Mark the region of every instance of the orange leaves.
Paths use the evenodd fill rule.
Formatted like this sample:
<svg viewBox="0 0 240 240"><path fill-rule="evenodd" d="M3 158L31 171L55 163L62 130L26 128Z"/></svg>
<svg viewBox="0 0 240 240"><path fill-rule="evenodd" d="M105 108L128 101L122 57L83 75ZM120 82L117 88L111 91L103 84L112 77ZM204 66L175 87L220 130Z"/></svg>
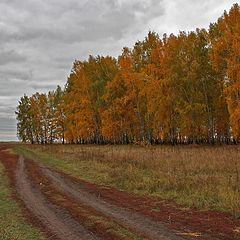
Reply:
<svg viewBox="0 0 240 240"><path fill-rule="evenodd" d="M90 56L88 61L82 62L76 60L73 66L72 73L69 77L68 83L65 96L66 110L67 119L66 130L72 138L67 140L78 142L81 139L96 139L100 139L101 137L102 124L100 115L104 108L105 100L103 96L105 86L109 80L113 78L116 72L117 68L115 59L111 57L95 57Z"/></svg>
<svg viewBox="0 0 240 240"><path fill-rule="evenodd" d="M116 59L110 56L91 56L85 61L75 61L64 91L57 89L54 93L44 94L35 93L32 97L23 97L19 103L17 114L19 136L24 140L46 141L44 139L62 139L67 138L68 142L98 143L103 142L126 143L141 140L153 142L163 141L172 143L184 141L194 142L198 141L209 142L235 137L240 137L240 10L238 5L234 5L229 13L225 12L223 16L215 23L210 25L210 30L200 29L187 33L182 31L176 36L172 34L168 36L165 33L162 39L154 32L149 32L144 41L137 41L132 49L124 47L121 55ZM28 112L28 119L23 115ZM30 121L32 127L27 127Z"/></svg>
<svg viewBox="0 0 240 240"><path fill-rule="evenodd" d="M124 70L130 72L132 68L132 60L130 50L127 48L123 48L123 51L121 57L119 57L119 64L122 70Z"/></svg>
<svg viewBox="0 0 240 240"><path fill-rule="evenodd" d="M216 66L218 66L217 70L222 75L224 79L224 83L226 98L228 106L228 110L230 115L230 121L233 133L235 137L240 137L239 122L239 113L240 91L239 87L240 85L240 35L240 8L236 3L227 14L227 11L218 21L213 28L217 29L219 34L213 37L212 36L213 48L212 55Z"/></svg>

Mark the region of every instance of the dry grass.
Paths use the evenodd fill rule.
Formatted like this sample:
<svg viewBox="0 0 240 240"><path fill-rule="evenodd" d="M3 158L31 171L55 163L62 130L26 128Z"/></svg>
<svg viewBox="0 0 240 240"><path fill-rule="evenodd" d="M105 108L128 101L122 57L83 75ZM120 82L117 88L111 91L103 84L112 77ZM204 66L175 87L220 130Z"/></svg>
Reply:
<svg viewBox="0 0 240 240"><path fill-rule="evenodd" d="M43 161L76 177L83 178L99 184L111 185L125 190L141 194L146 194L172 200L184 205L201 209L214 209L229 212L237 217L240 217L240 146L177 146L173 147L169 146L97 146L69 145L63 146L59 145L37 146L23 145L17 147L18 151L28 156Z"/></svg>

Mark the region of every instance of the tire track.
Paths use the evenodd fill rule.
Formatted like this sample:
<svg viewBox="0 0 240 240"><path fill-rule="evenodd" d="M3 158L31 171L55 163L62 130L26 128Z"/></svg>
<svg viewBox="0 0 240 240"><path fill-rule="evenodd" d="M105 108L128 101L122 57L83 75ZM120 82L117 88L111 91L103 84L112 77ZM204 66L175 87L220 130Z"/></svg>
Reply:
<svg viewBox="0 0 240 240"><path fill-rule="evenodd" d="M117 223L134 234L129 238L129 234L126 239L138 238L139 235L146 239L174 240L193 239L211 240L228 239L238 239L238 221L223 214L218 212L213 214L209 212L203 214L195 211L183 212L175 209L162 208L158 215L152 214L151 209L155 209L155 202L150 202L132 195L112 189L107 190L99 186L80 180L70 177L63 172L52 169L39 161L25 160L16 156L9 154L6 147L0 145L0 160L4 165L11 182L11 186L16 189L16 194L12 196L23 203L24 211L31 222L47 234L48 238L53 240L92 239L122 239L121 235L109 233L108 225L99 225L99 220L96 216L101 216L104 221L115 222L116 229L118 230ZM165 221L172 212L177 215L171 221L165 225ZM89 220L94 219L89 227ZM221 220L228 222L222 224ZM146 204L146 206L141 206L141 204ZM177 230L172 230L172 227Z"/></svg>
<svg viewBox="0 0 240 240"><path fill-rule="evenodd" d="M40 166L43 174L51 180L55 188L63 192L68 195L70 195L77 200L85 205L94 209L100 212L107 217L109 217L122 226L150 239L159 240L183 240L183 238L179 236L172 230L170 231L169 229L159 222L154 221L142 215L126 209L117 206L102 200L102 199L88 192L82 188L80 184L76 183L54 171L41 164ZM190 237L186 239L191 239Z"/></svg>
<svg viewBox="0 0 240 240"><path fill-rule="evenodd" d="M92 233L88 231L69 215L64 209L60 209L52 204L49 203L36 188L32 186L27 176L25 169L25 165L24 158L20 156L18 163L16 171L16 185L17 191L20 197L30 212L34 214L46 228L53 234L52 237L56 239L63 240L97 240L100 239L92 234Z"/></svg>

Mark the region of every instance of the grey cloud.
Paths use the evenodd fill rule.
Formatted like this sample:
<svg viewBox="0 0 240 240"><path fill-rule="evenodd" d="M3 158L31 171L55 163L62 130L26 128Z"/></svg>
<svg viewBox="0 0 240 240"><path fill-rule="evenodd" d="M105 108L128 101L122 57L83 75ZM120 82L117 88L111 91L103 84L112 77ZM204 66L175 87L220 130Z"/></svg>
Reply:
<svg viewBox="0 0 240 240"><path fill-rule="evenodd" d="M20 70L10 69L3 67L5 68L0 68L0 78L4 79L4 78L9 80L7 81L13 81L17 79L20 80L26 81L31 79L32 77L32 71L30 70Z"/></svg>
<svg viewBox="0 0 240 240"><path fill-rule="evenodd" d="M0 141L15 139L16 131L15 111L18 100L23 94L30 95L37 91L47 91L52 90L58 85L64 86L72 66L72 62L76 59L86 59L89 54L96 55L112 55L116 57L121 53L121 48L125 46L131 47L136 41L144 38L149 30L154 30L160 33L178 32L178 30L191 30L196 27L207 26L209 22L214 20L221 15L224 9L228 9L235 2L231 0L202 0L201 2L188 0L88 0L0 0L0 81L1 85L0 92Z"/></svg>
<svg viewBox="0 0 240 240"><path fill-rule="evenodd" d="M15 30L11 33L5 33L5 38L10 37L12 41L27 41L39 39L40 40L50 40L71 43L81 41L94 41L108 37L116 39L122 38L124 32L133 27L140 27L144 21L151 19L157 14L158 16L163 14L163 7L161 0L139 1L125 1L121 2L115 1L104 0L102 1L86 1L80 5L79 1L71 1L67 4L57 1L50 1L41 3L33 4L32 1L23 1L23 4L17 4L23 6L29 6L29 12L26 14L22 14L22 20L15 24ZM11 4L17 5L16 1L12 1ZM68 20L74 18L74 22ZM36 12L36 16L32 14Z"/></svg>
<svg viewBox="0 0 240 240"><path fill-rule="evenodd" d="M2 123L0 127L3 128L5 128L9 122L9 119L15 119L15 116L13 114L9 114L9 112L13 112L14 113L16 109L15 107L11 107L7 106L8 107L3 107L5 108L1 107L0 110L1 111L0 116L1 118L8 119L8 121L6 121L6 124L2 125Z"/></svg>
<svg viewBox="0 0 240 240"><path fill-rule="evenodd" d="M0 115L0 123L1 121L0 130L0 137L1 141L13 141L17 140L16 133L16 120L14 118L10 118L2 117Z"/></svg>
<svg viewBox="0 0 240 240"><path fill-rule="evenodd" d="M21 96L23 92L23 89L27 87L27 85L25 81L14 81L13 79L9 79L3 80L1 78L1 82L3 86L3 87L0 88L0 96L2 97L6 97L8 98L4 101L9 101L8 97L12 97L12 98L16 99L16 97ZM0 101L1 105L3 103ZM1 97L0 99L1 100Z"/></svg>
<svg viewBox="0 0 240 240"><path fill-rule="evenodd" d="M17 62L21 62L27 59L26 58L26 57L18 53L17 51L13 50L6 50L0 49L0 65L5 65L9 63Z"/></svg>
<svg viewBox="0 0 240 240"><path fill-rule="evenodd" d="M57 84L50 82L51 83L47 82L42 82L36 83L38 82L34 82L28 85L35 90L41 90L45 92L47 91L45 90L52 90L56 88L58 84L56 83Z"/></svg>

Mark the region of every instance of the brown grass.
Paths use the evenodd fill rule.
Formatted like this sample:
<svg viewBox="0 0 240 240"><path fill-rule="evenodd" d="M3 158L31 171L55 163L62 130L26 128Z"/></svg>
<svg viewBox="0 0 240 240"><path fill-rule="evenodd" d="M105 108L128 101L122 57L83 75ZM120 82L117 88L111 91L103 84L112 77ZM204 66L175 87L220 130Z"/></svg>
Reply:
<svg viewBox="0 0 240 240"><path fill-rule="evenodd" d="M73 176L89 180L95 183L113 186L125 190L141 194L145 194L173 200L188 207L196 207L200 209L214 209L229 212L237 217L240 217L240 146L177 146L173 147L169 146L113 146L55 145L40 146L23 145L16 147L17 151L30 157L40 160L65 172Z"/></svg>

